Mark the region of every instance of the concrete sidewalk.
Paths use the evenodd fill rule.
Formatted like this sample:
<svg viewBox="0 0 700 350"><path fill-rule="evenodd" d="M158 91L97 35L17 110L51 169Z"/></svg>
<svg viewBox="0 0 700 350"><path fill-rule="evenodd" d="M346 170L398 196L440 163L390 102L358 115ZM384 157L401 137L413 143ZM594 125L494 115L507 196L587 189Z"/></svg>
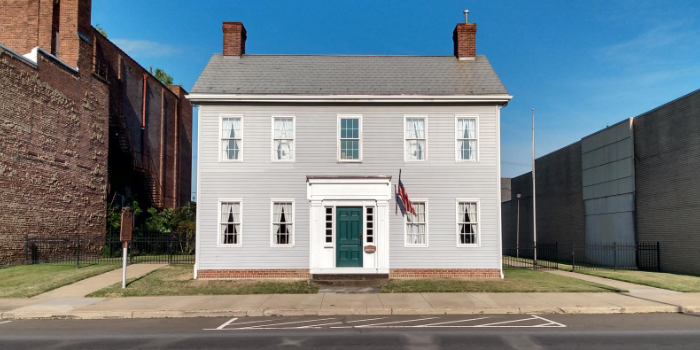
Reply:
<svg viewBox="0 0 700 350"><path fill-rule="evenodd" d="M566 277L573 278L604 285L616 288L620 290L625 290L632 294L643 294L647 293L656 294L683 294L680 292L673 291L654 287L615 280L607 278L560 270L547 270L546 272Z"/></svg>
<svg viewBox="0 0 700 350"><path fill-rule="evenodd" d="M197 296L106 298L59 298L2 312L1 319L55 318L99 319L110 318L135 318L247 316L349 315L380 315L473 314L605 314L628 313L700 313L700 293L655 294L651 293L636 294L628 293L406 293L402 294L331 294Z"/></svg>

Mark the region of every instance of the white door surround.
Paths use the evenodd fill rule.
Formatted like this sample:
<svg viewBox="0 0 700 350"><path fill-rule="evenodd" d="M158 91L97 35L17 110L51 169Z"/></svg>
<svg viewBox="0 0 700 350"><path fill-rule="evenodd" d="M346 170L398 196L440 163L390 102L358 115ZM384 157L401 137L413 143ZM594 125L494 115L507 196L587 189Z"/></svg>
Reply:
<svg viewBox="0 0 700 350"><path fill-rule="evenodd" d="M389 274L389 201L391 197L391 176L381 176L307 176L307 197L310 202L310 274ZM335 224L331 225L332 235L332 242L326 242L326 208L332 208L332 221L335 222L335 207L354 207L363 207L363 246L372 245L376 246L376 252L372 253L363 252L363 267L336 267L335 236ZM373 242L367 242L367 208L373 208Z"/></svg>

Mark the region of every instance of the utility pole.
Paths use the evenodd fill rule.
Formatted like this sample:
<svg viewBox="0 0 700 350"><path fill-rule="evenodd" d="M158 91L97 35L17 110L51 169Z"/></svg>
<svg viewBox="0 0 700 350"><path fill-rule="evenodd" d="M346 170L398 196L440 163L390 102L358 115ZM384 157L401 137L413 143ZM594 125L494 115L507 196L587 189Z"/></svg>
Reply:
<svg viewBox="0 0 700 350"><path fill-rule="evenodd" d="M533 208L533 232L534 256L533 258L534 262L534 266L537 266L537 243L536 220L536 187L535 164L535 119L534 108L532 108L532 186Z"/></svg>

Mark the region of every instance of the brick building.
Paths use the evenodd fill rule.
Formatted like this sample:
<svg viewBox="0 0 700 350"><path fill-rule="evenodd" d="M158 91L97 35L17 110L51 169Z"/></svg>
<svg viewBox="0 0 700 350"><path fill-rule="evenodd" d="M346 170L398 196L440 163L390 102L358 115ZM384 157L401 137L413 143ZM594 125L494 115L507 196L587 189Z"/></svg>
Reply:
<svg viewBox="0 0 700 350"><path fill-rule="evenodd" d="M3 208L0 213L0 265L16 263L24 259L24 235L58 236L77 235L99 241L104 238L106 203L119 194L135 198L144 207L175 207L188 203L190 196L192 109L181 86L164 86L130 57L91 26L91 0L0 0L0 202Z"/></svg>

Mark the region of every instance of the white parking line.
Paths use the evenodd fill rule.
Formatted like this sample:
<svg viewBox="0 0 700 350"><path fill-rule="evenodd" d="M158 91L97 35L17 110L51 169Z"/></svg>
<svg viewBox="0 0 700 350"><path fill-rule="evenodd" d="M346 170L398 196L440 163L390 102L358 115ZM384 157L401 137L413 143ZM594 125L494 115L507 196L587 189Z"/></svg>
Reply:
<svg viewBox="0 0 700 350"><path fill-rule="evenodd" d="M534 315L532 315L532 316L545 321L550 322L547 324L535 326L538 327L567 327L567 326L561 323L550 320L540 316Z"/></svg>
<svg viewBox="0 0 700 350"><path fill-rule="evenodd" d="M375 318L359 320L348 321L347 323L351 323L364 322L378 320L382 319L386 319L388 317L378 317L380 318Z"/></svg>
<svg viewBox="0 0 700 350"><path fill-rule="evenodd" d="M220 330L224 328L239 318L233 318L216 328L218 330Z"/></svg>
<svg viewBox="0 0 700 350"><path fill-rule="evenodd" d="M311 325L305 326L297 327L297 329L309 328L318 327L326 325L338 324L342 324L342 322L338 321L335 322L327 323Z"/></svg>
<svg viewBox="0 0 700 350"><path fill-rule="evenodd" d="M0 321L0 325L1 324L11 323L13 321L8 320L6 321Z"/></svg>
<svg viewBox="0 0 700 350"><path fill-rule="evenodd" d="M408 320L396 321L379 323L364 325L355 326L356 328L360 328L374 326L383 325L394 324L403 323L414 322L432 319L439 318L437 317L430 317L428 318L416 319Z"/></svg>
<svg viewBox="0 0 700 350"><path fill-rule="evenodd" d="M490 318L488 317L479 317L481 318L477 318L464 320L451 321L435 323L434 323L429 324L414 326L418 328L423 327L434 327L438 325L450 324L463 322L480 320Z"/></svg>
<svg viewBox="0 0 700 350"><path fill-rule="evenodd" d="M267 327L281 325L285 325L299 323L305 323L323 321L329 320L333 320L336 318L327 318L325 319L320 319L304 321L298 321L279 323L273 324L269 324L254 326L239 328L236 329L263 329L257 327Z"/></svg>
<svg viewBox="0 0 700 350"><path fill-rule="evenodd" d="M530 318L515 320L505 321L492 323L479 325L473 326L476 327L490 327L498 325L513 323L538 319L534 317L530 317Z"/></svg>

